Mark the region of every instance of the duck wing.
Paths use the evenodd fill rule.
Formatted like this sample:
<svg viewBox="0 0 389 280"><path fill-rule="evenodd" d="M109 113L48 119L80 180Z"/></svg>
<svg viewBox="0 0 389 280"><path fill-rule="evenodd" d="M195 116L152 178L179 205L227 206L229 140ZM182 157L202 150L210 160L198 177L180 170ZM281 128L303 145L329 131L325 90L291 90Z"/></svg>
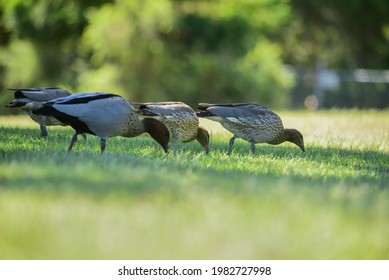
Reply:
<svg viewBox="0 0 389 280"><path fill-rule="evenodd" d="M15 89L17 88L13 88L7 89L14 92L15 99L16 98L27 98L36 101L46 101L57 98L69 96L71 94L66 90L61 88L53 87L43 87L39 88L22 88Z"/></svg>
<svg viewBox="0 0 389 280"><path fill-rule="evenodd" d="M169 116L173 116L177 114L188 113L194 115L194 113L193 109L184 103L182 102L151 102L147 103L133 103L140 106L137 112L139 114L147 116L163 116L167 117Z"/></svg>
<svg viewBox="0 0 389 280"><path fill-rule="evenodd" d="M258 104L250 103L240 103L218 104L200 103L198 108L205 111L198 113L198 116L223 118L231 122L240 124L243 126L260 126L264 125L268 123L273 123L277 125L282 124L280 117L275 113L266 107Z"/></svg>

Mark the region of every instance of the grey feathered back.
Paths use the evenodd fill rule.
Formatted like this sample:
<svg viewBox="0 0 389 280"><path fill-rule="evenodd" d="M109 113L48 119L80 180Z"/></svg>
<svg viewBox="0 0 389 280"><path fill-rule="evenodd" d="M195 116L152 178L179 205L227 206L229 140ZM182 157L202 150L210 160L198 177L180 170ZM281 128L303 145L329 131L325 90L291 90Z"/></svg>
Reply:
<svg viewBox="0 0 389 280"><path fill-rule="evenodd" d="M63 97L69 96L71 94L66 90L61 88L51 87L45 87L41 88L29 88L19 89L11 88L8 90L14 91L15 98L26 98L30 99L34 101L46 101L58 98Z"/></svg>
<svg viewBox="0 0 389 280"><path fill-rule="evenodd" d="M212 113L216 116L227 118L229 117L244 118L253 118L264 117L269 116L278 118L278 115L266 107L258 104L252 103L243 103L223 104L219 104L199 103L198 109L205 110Z"/></svg>

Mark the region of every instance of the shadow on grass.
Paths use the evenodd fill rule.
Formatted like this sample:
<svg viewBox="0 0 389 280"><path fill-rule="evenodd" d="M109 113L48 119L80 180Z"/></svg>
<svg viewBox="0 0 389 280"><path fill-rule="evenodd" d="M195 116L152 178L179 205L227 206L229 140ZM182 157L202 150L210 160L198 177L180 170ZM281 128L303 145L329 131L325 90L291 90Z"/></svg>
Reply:
<svg viewBox="0 0 389 280"><path fill-rule="evenodd" d="M276 146L264 145L257 145L256 155L251 155L249 144L237 141L233 153L230 157L226 155L228 144L224 141L213 141L210 156L205 156L199 143L180 144L177 155L166 155L148 136L128 139L118 137L109 140L106 153L102 155L98 152L97 137L88 137L88 143L78 145L73 153L66 155L66 149L71 133L62 131L53 131L48 139L39 139L34 129L10 129L3 132L16 134L13 145L8 145L13 136L0 136L0 187L4 189L30 189L36 191L44 191L51 190L57 192L76 191L99 195L111 193L117 195L127 193L140 195L160 191L176 194L196 188L207 190L224 190L240 193L250 193L278 185L314 187L329 187L341 184L352 187L367 186L374 188L382 188L389 187L389 165L388 154L377 151L365 150L355 150L332 147L307 147L307 153L302 153L297 147L285 145Z"/></svg>
<svg viewBox="0 0 389 280"><path fill-rule="evenodd" d="M348 149L335 147L330 147L310 146L306 147L306 152L302 153L300 149L293 145L280 145L274 146L266 144L256 145L256 151L254 155L251 155L250 146L247 142L243 142L234 145L232 156L239 157L241 156L263 158L271 158L281 160L296 160L300 159L308 162L333 164L354 169L356 171L373 171L379 174L384 175L389 173L389 153L387 153L375 150L361 150L352 148ZM212 150L214 153L221 154L226 154L228 149L228 143L217 142Z"/></svg>

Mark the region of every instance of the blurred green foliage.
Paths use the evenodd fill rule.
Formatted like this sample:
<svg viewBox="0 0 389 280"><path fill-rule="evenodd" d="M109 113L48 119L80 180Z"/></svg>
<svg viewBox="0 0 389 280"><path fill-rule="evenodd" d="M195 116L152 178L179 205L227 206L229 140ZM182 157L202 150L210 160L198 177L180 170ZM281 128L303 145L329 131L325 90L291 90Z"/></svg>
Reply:
<svg viewBox="0 0 389 280"><path fill-rule="evenodd" d="M227 155L228 141L232 135L215 122L200 120L211 133L211 152L207 157L198 143L179 143L177 155L167 154L147 135L133 138L114 137L108 140L106 153L99 155L99 138L89 135L86 142L78 141L70 154L65 154L72 132L70 127L49 127L50 139L39 139L39 126L25 117L0 117L0 259L230 259L369 259L376 260L389 258L389 144L389 111L332 110L317 112L280 112L286 127L302 128L307 149L304 154L292 144L272 145L258 145L256 155L250 154L250 145L242 140L237 140L231 157Z"/></svg>
<svg viewBox="0 0 389 280"><path fill-rule="evenodd" d="M181 100L194 107L199 102L255 102L274 107L288 106L288 91L294 84L294 77L284 68L283 64L294 64L312 67L318 58L325 58L331 66L371 66L382 68L389 67L389 35L388 4L383 0L373 0L366 9L360 1L351 1L265 0L216 1L148 0L143 1L107 0L35 0L0 0L0 113L10 113L2 108L11 98L4 90L8 87L60 86L74 92L87 91L106 91L120 94L134 101L148 101ZM370 12L377 12L377 17L371 16Z"/></svg>
<svg viewBox="0 0 389 280"><path fill-rule="evenodd" d="M291 63L315 64L318 56L326 60L330 67L345 68L362 68L385 69L389 69L389 1L383 0L372 0L368 1L360 0L317 0L313 1L305 0L291 0L294 8L294 25L289 25L288 34L283 37L298 39L293 46L300 46L299 53L294 57L298 58ZM305 54L305 60L299 56Z"/></svg>
<svg viewBox="0 0 389 280"><path fill-rule="evenodd" d="M181 100L193 105L201 101L221 102L250 100L276 106L285 105L287 100L286 91L293 83L292 77L282 66L280 46L270 41L268 35L276 33L286 21L290 13L287 2L278 0L244 1L170 1L166 0L152 1L60 1L41 0L37 1L2 1L2 24L9 33L9 42L4 44L1 59L4 74L3 85L10 87L21 87L51 85L62 86L73 91L107 91L121 94L132 100Z"/></svg>

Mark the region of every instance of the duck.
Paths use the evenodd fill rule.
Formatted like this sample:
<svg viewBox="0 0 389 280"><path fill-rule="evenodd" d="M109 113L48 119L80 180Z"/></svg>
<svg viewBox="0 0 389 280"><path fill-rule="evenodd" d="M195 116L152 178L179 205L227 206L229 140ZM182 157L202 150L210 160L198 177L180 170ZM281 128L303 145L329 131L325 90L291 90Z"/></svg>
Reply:
<svg viewBox="0 0 389 280"><path fill-rule="evenodd" d="M285 129L281 119L276 113L262 105L251 103L237 103L221 104L199 103L198 107L201 111L197 112L197 116L219 122L222 126L233 134L233 136L229 142L228 155L231 155L234 142L236 138L240 138L250 143L251 145L251 152L255 154L255 144L260 143L267 143L273 145L277 145L287 141L291 142L298 146L304 153L305 151L304 142L302 133L296 129Z"/></svg>
<svg viewBox="0 0 389 280"><path fill-rule="evenodd" d="M167 126L170 132L172 143L173 141L173 151L176 155L177 142L190 142L196 139L203 148L205 154L209 154L209 143L210 137L208 131L199 125L199 120L194 110L188 105L179 101L172 101L168 102L159 102L137 103L133 104L139 106L137 113L142 116L146 116L155 117Z"/></svg>
<svg viewBox="0 0 389 280"><path fill-rule="evenodd" d="M69 96L71 93L66 90L62 88L54 87L39 87L35 88L11 88L7 89L14 92L14 100L5 106L11 108L18 108L31 117L31 119L40 125L40 137L48 137L47 125L48 126L64 125L60 121L52 117L43 116L34 114L32 110L23 108L25 104L32 102L33 108L39 108L42 103L53 99L58 98Z"/></svg>
<svg viewBox="0 0 389 280"><path fill-rule="evenodd" d="M101 92L85 92L51 100L40 104L39 108L36 108L34 102L27 103L24 108L32 110L34 114L56 118L63 124L71 126L76 131L72 137L67 151L70 152L77 140L78 135L85 133L94 135L100 138L100 148L102 154L105 151L107 139L114 136L135 137L140 135L146 132L156 141L160 144L165 152L168 153L168 146L170 135L167 127L161 122L152 118L139 119L134 108L131 103L121 96L116 94Z"/></svg>

